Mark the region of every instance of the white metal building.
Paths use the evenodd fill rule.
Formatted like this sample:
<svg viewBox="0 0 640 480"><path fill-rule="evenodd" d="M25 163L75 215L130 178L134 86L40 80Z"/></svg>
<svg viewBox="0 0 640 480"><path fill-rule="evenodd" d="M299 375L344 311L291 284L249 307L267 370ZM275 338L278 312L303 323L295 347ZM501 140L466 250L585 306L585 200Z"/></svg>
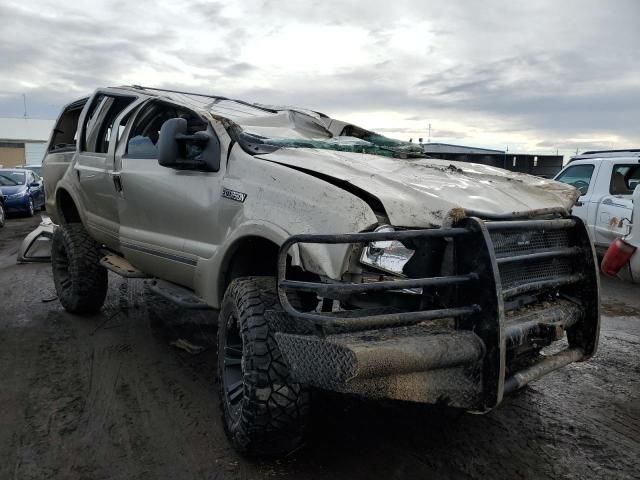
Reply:
<svg viewBox="0 0 640 480"><path fill-rule="evenodd" d="M44 156L48 140L56 120L24 118L0 118L0 167L7 168L23 165L41 164Z"/></svg>

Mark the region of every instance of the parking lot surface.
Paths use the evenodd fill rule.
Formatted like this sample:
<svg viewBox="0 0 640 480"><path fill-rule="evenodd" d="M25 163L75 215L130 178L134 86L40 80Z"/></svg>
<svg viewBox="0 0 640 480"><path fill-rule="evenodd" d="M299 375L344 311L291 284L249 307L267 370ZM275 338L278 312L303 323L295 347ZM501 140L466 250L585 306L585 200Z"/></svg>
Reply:
<svg viewBox="0 0 640 480"><path fill-rule="evenodd" d="M473 415L441 408L398 403L367 402L319 393L315 396L311 431L306 446L283 459L272 461L248 461L234 452L224 436L215 383L215 329L206 313L185 313L147 292L140 280L125 280L110 274L110 294L101 313L88 319L67 314L56 300L49 264L16 265L15 258L21 240L40 219L11 218L0 232L0 479L62 478L69 479L200 479L273 478L294 479L443 478L460 479L491 478L579 479L584 478L640 478L640 287L609 279L602 279L603 318L599 352L590 362L571 365L551 374L506 399L501 407L485 415ZM181 339L206 347L203 353L192 355L170 344Z"/></svg>

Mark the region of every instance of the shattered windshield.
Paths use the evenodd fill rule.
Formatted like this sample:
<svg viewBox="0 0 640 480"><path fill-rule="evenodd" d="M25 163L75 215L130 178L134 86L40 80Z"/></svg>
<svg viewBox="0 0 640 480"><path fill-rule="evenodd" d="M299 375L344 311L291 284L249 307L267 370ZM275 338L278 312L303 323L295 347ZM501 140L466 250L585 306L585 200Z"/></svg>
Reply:
<svg viewBox="0 0 640 480"><path fill-rule="evenodd" d="M308 148L370 154L400 158L426 157L420 145L393 139L345 122L339 121L313 111L295 109L291 107L268 107L248 105L241 105L243 109L242 113L237 115L230 114L230 101L217 101L207 106L213 113L223 116L230 121L227 125L231 135L247 151L252 154L269 153L281 148Z"/></svg>
<svg viewBox="0 0 640 480"><path fill-rule="evenodd" d="M429 158L423 153L421 145L390 138L352 124L332 118L312 110L289 106L280 106L266 105L231 99L225 97L205 96L176 92L165 94L183 104L199 110L206 110L215 118L223 123L231 137L247 152L253 155L270 153L281 148L307 148L369 154L400 158Z"/></svg>
<svg viewBox="0 0 640 480"><path fill-rule="evenodd" d="M250 150L256 153L266 153L281 148L309 148L369 154L400 158L426 157L419 145L401 141L375 134L368 135L363 138L343 135L326 138L301 138L267 137L243 131L238 132L242 142L251 146Z"/></svg>
<svg viewBox="0 0 640 480"><path fill-rule="evenodd" d="M420 146L375 134L360 138L343 135L327 138L295 138L265 137L247 132L240 133L246 141L252 144L259 144L279 148L314 148L324 150L335 150L341 152L366 153L374 155L381 155L387 157L405 158L414 157L425 157Z"/></svg>

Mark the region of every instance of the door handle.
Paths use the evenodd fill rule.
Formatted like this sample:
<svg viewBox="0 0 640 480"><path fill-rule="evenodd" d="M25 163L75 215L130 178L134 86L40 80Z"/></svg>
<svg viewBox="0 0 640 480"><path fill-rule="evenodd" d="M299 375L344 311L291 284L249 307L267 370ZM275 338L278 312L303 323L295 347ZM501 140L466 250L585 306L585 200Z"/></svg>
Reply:
<svg viewBox="0 0 640 480"><path fill-rule="evenodd" d="M123 191L121 178L120 176L120 172L111 172L111 174L116 192L121 192Z"/></svg>
<svg viewBox="0 0 640 480"><path fill-rule="evenodd" d="M583 202L582 201L578 201L573 205L576 206L583 206Z"/></svg>

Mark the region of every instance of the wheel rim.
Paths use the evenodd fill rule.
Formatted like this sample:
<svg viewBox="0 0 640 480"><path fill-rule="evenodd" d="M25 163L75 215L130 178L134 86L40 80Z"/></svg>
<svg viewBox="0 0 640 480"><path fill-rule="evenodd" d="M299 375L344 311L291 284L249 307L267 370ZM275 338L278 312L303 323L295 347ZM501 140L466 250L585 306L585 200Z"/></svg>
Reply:
<svg viewBox="0 0 640 480"><path fill-rule="evenodd" d="M239 418L239 415L243 397L243 373L242 362L243 346L242 337L239 328L237 319L233 314L228 321L225 339L224 351L222 360L223 364L222 368L223 372L222 378L224 391L224 400L231 418L235 421Z"/></svg>
<svg viewBox="0 0 640 480"><path fill-rule="evenodd" d="M67 292L72 286L71 276L69 272L69 259L66 250L62 244L60 244L55 246L55 256L52 258L53 262L53 267L55 270L56 276L62 292Z"/></svg>
<svg viewBox="0 0 640 480"><path fill-rule="evenodd" d="M29 214L32 215L34 214L34 205L33 200L31 197L29 200Z"/></svg>

